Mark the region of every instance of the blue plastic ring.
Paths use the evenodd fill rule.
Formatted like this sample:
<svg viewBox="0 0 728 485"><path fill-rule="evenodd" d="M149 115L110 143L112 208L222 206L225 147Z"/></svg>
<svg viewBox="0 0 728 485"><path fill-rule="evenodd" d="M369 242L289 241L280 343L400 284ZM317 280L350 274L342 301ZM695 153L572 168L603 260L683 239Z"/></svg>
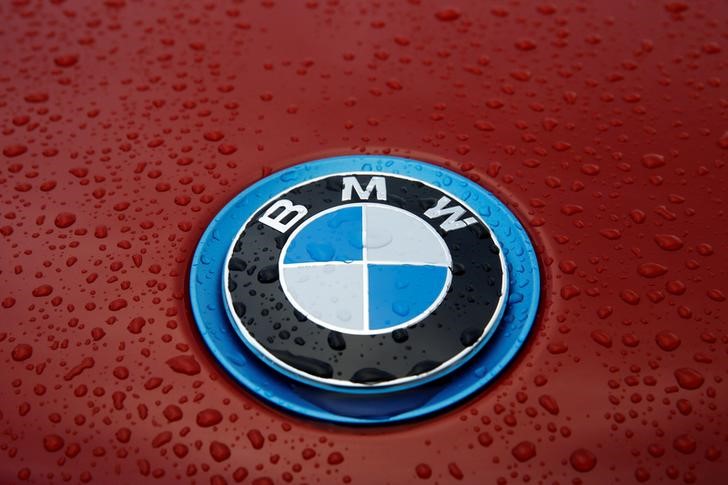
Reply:
<svg viewBox="0 0 728 485"><path fill-rule="evenodd" d="M193 259L190 274L190 301L195 320L203 338L218 362L239 382L251 392L266 401L303 416L345 424L376 424L393 423L420 418L445 409L483 389L513 358L525 341L534 322L538 306L540 287L539 269L534 249L523 227L507 207L485 189L468 179L441 167L401 157L363 155L334 157L300 164L263 179L241 192L218 213L201 237ZM396 174L414 178L441 188L465 202L485 220L502 246L510 277L508 302L503 317L488 343L464 365L445 377L420 386L377 395L339 392L305 384L287 377L266 364L243 343L234 328L225 307L221 282L227 252L241 225L256 211L274 196L310 179L354 171L367 171Z"/></svg>

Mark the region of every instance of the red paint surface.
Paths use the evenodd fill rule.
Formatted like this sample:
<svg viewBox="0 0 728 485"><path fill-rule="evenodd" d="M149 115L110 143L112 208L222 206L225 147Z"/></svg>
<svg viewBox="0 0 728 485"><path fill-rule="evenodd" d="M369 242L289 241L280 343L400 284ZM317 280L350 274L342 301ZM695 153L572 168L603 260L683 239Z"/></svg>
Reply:
<svg viewBox="0 0 728 485"><path fill-rule="evenodd" d="M726 303L726 169L728 120L726 95L727 3L718 1L662 2L451 2L451 9L427 2L271 1L190 2L173 8L163 1L109 0L102 2L16 1L0 5L2 56L0 86L2 164L0 168L0 481L129 483L147 481L278 483L539 483L665 481L717 483L725 479L728 431ZM194 329L186 298L188 268L197 240L215 213L240 190L274 170L329 154L385 152L422 158L462 171L500 196L524 222L539 249L544 278L542 311L529 344L499 380L473 400L444 415L412 425L367 430L340 428L283 415L250 397L218 368Z"/></svg>

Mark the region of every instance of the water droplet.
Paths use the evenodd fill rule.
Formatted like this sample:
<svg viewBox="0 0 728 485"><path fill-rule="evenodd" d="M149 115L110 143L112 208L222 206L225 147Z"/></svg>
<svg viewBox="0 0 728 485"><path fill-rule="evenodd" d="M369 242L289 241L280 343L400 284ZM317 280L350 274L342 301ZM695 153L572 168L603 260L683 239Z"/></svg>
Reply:
<svg viewBox="0 0 728 485"><path fill-rule="evenodd" d="M583 473L592 470L596 465L597 461L595 455L591 452L583 448L579 448L573 452L570 457L570 462L573 468L578 471Z"/></svg>

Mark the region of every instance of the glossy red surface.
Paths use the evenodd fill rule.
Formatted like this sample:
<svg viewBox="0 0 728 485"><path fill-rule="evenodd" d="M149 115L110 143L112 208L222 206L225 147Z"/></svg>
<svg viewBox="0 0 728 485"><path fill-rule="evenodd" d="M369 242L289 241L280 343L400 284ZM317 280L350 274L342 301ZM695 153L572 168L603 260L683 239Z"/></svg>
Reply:
<svg viewBox="0 0 728 485"><path fill-rule="evenodd" d="M725 164L728 153L726 71L728 4L720 1L670 2L427 2L271 1L185 2L110 0L103 2L15 1L0 5L2 145L0 192L0 481L128 483L139 482L256 483L576 483L685 482L720 483L727 473L728 407L727 373ZM186 300L188 268L197 240L215 213L240 190L272 171L320 156L359 152L400 154L441 164L463 172L497 194L522 219L539 249L544 279L542 313L528 345L495 385L451 412L426 421L392 428L354 429L298 420L252 399L219 369L197 334Z"/></svg>

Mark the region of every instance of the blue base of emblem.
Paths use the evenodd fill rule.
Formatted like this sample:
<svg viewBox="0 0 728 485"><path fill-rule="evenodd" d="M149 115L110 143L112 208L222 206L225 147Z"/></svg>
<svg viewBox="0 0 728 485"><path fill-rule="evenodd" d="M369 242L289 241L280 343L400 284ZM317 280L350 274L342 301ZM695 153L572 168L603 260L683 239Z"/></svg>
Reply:
<svg viewBox="0 0 728 485"><path fill-rule="evenodd" d="M539 300L540 280L536 255L527 234L515 216L492 194L473 182L451 171L415 160L386 156L342 156L300 164L258 182L238 195L220 211L203 234L193 258L190 274L190 296L192 311L202 336L216 358L230 374L252 392L265 400L295 413L318 419L347 424L383 424L415 419L440 411L476 393L496 377L513 358L524 342L534 322ZM237 334L225 308L221 281L228 249L242 224L264 203L290 187L314 178L348 172L376 171L411 177L444 189L465 202L485 220L502 246L509 272L509 297L503 317L485 347L476 353L466 364L444 377L413 388L377 394L343 392L312 386L287 378L254 355Z"/></svg>

